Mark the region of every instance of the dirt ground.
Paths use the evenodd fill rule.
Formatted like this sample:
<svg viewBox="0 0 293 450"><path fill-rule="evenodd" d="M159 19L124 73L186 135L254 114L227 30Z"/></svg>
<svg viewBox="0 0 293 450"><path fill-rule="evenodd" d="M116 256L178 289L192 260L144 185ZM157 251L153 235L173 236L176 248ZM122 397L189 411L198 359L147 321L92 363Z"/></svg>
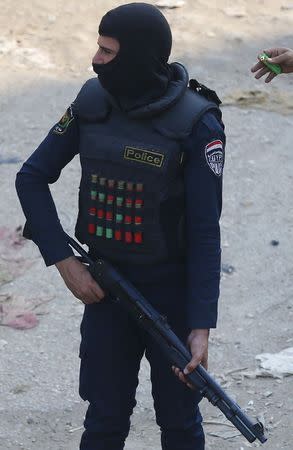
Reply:
<svg viewBox="0 0 293 450"><path fill-rule="evenodd" d="M254 79L248 71L260 50L276 45L292 47L293 4L290 0L206 1L188 0L181 8L163 9L173 29L174 45L172 59L184 62L192 76L214 89L223 100L223 112L227 135L227 146L222 223L223 265L231 269L222 276L218 329L212 331L210 343L210 371L250 416L260 418L266 426L268 438L264 448L289 450L293 449L292 436L292 377L258 376L256 356L261 353L276 353L293 346L292 324L293 234L292 192L293 176L293 76L281 76L268 85ZM24 220L14 189L15 174L21 165L67 108L86 79L92 76L91 59L96 47L97 27L102 14L123 2L107 0L80 2L29 0L21 2L0 0L0 98L1 121L0 154L1 204L0 229L0 364L0 450L73 450L78 448L86 405L78 397L78 367L79 325L83 307L65 288L55 268L46 268L33 244L21 241L15 230ZM137 398L138 402L133 418L131 432L126 445L127 450L158 450L160 435L154 419L147 363L143 361ZM220 412L203 400L202 405L208 450L242 450L261 446L257 443L250 444L225 420ZM66 230L72 233L76 216L79 167L77 157L66 168L52 190L62 222ZM25 330L16 329L21 311L32 328Z"/></svg>

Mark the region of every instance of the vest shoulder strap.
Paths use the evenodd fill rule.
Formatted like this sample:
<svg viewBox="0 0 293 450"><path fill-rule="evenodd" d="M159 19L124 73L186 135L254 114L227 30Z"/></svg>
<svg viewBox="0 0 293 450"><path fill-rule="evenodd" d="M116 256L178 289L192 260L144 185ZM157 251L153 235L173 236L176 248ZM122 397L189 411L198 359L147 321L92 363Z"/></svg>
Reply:
<svg viewBox="0 0 293 450"><path fill-rule="evenodd" d="M161 134L172 139L183 139L187 137L191 134L193 128L196 124L207 111L211 111L221 120L221 112L218 104L208 99L204 96L197 92L187 88L185 93L177 103L173 107L166 111L161 115L154 118L153 124L155 129Z"/></svg>
<svg viewBox="0 0 293 450"><path fill-rule="evenodd" d="M100 84L99 80L96 78L92 78L87 81L82 87L73 104L73 110L78 119L89 122L96 122L105 119L110 111L111 107L104 90Z"/></svg>

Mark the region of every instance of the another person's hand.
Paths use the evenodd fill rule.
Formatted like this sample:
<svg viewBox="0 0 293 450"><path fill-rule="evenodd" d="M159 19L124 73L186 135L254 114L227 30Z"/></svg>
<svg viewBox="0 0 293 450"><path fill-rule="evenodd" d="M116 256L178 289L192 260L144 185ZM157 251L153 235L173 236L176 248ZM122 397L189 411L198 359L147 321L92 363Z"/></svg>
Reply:
<svg viewBox="0 0 293 450"><path fill-rule="evenodd" d="M188 346L192 355L192 359L190 361L186 366L182 372L179 368L173 366L172 368L174 372L182 382L184 382L190 388L194 389L194 387L190 384L185 376L190 373L200 364L207 369L208 363L208 349L209 329L193 329L190 334L187 341Z"/></svg>
<svg viewBox="0 0 293 450"><path fill-rule="evenodd" d="M89 304L99 302L104 298L105 294L104 292L96 282L91 275L86 266L81 263L75 256L71 256L55 264L60 273L68 289L72 292L74 296L80 300L85 304Z"/></svg>
<svg viewBox="0 0 293 450"><path fill-rule="evenodd" d="M293 73L293 50L288 48L272 48L264 51L269 57L268 62L280 65L283 73ZM270 71L268 67L267 67L260 61L254 65L251 69L252 73L256 73L255 78L258 79L267 74L268 74L265 80L266 84L278 75Z"/></svg>

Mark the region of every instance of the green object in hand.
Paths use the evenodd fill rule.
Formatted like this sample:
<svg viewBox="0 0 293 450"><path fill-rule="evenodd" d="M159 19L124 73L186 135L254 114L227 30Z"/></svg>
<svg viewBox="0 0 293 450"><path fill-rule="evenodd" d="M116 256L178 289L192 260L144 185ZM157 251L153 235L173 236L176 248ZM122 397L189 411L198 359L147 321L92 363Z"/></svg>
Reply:
<svg viewBox="0 0 293 450"><path fill-rule="evenodd" d="M265 52L259 56L259 60L268 67L269 70L278 75L282 73L282 69L280 65L279 64L275 64L271 63L268 61L269 57Z"/></svg>

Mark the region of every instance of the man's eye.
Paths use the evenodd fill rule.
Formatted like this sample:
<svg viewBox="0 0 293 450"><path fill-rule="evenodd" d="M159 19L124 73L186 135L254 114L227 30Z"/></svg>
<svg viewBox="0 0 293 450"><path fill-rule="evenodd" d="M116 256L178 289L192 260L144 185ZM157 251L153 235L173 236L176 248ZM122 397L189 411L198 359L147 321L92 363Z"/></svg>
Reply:
<svg viewBox="0 0 293 450"><path fill-rule="evenodd" d="M105 54L110 55L111 55L112 51L111 53L111 50L101 47L100 46L100 51Z"/></svg>

